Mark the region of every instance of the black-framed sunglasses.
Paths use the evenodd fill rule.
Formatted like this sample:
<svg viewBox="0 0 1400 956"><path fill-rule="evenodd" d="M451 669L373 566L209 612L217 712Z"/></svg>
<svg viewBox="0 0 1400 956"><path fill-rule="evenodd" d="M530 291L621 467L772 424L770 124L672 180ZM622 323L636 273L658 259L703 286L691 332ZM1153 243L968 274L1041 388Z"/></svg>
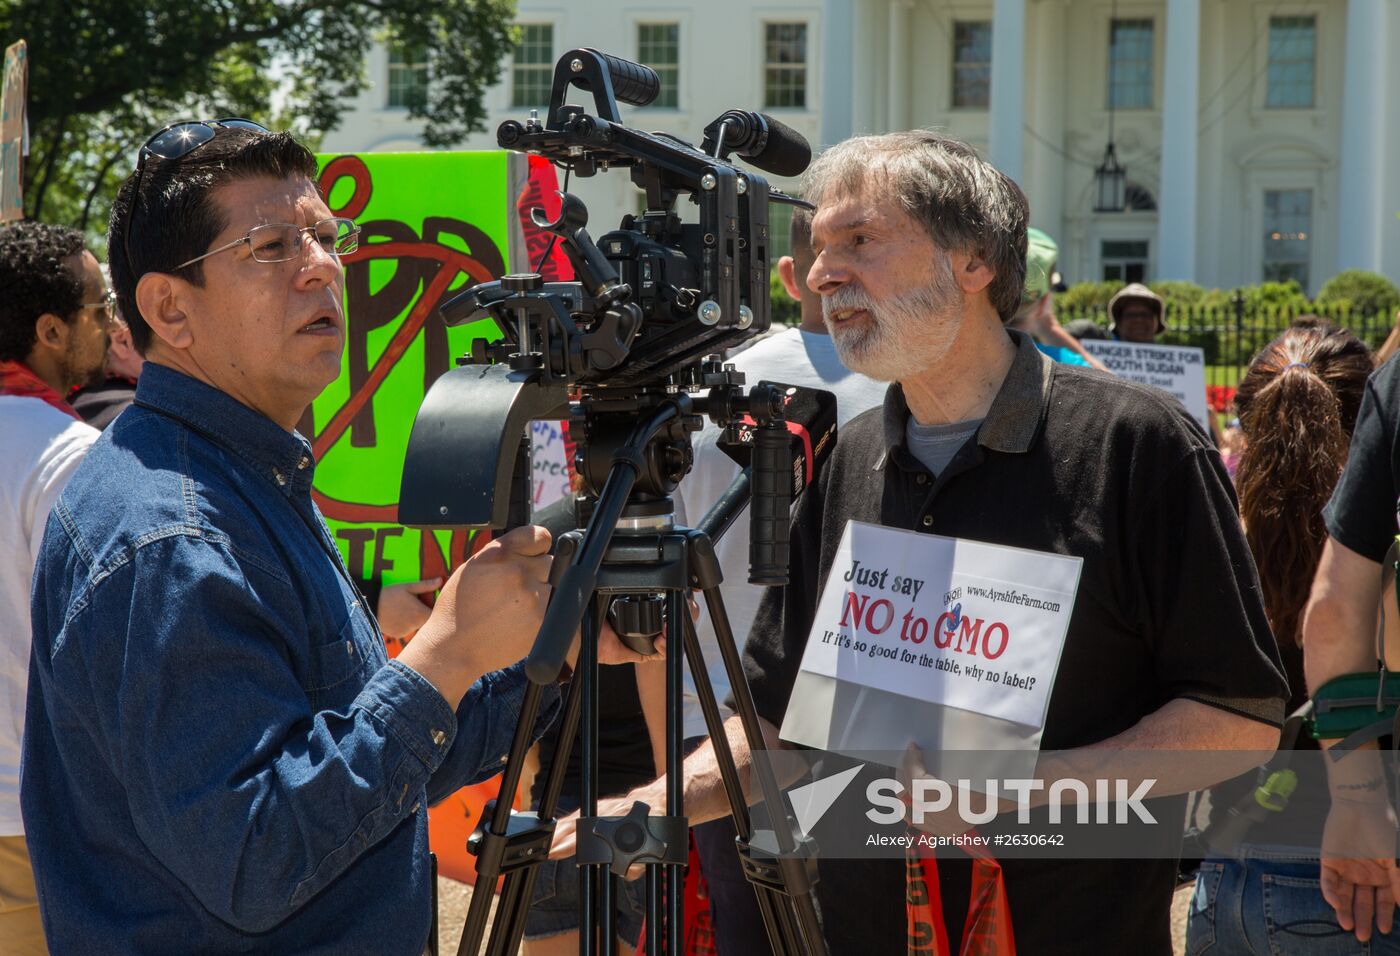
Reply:
<svg viewBox="0 0 1400 956"><path fill-rule="evenodd" d="M200 121L183 121L171 124L152 135L140 148L135 172L136 176L131 202L123 229L123 249L127 262L127 268L131 269L129 242L131 224L138 208L141 183L147 158L152 156L164 160L177 159L187 155L212 140L219 128L237 128L265 134L271 132L254 121L238 117L227 117L216 120Z"/></svg>

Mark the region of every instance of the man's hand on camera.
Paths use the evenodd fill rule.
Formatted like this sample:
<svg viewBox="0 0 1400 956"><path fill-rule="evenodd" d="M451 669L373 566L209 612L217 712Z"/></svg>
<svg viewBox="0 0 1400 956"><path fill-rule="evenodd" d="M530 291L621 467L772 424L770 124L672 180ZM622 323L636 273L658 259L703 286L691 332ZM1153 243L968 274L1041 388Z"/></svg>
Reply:
<svg viewBox="0 0 1400 956"><path fill-rule="evenodd" d="M524 526L493 540L452 573L442 588L430 616L397 659L430 681L454 709L475 681L488 672L508 666L526 656L532 645L549 596L550 535L544 528Z"/></svg>
<svg viewBox="0 0 1400 956"><path fill-rule="evenodd" d="M430 617L431 607L422 600L422 596L436 591L443 583L443 578L436 577L415 582L407 582L385 586L381 590L376 611L376 616L382 632L388 638L406 638L418 630Z"/></svg>
<svg viewBox="0 0 1400 956"><path fill-rule="evenodd" d="M430 616L397 659L430 681L454 709L468 690L483 674L509 666L526 657L533 646L549 596L550 535L544 528L525 525L495 539L456 570L444 584ZM658 655L644 655L625 647L610 627L604 627L598 646L599 663L618 664L645 661ZM657 654L664 653L665 641L658 641ZM569 660L577 654L577 641Z"/></svg>

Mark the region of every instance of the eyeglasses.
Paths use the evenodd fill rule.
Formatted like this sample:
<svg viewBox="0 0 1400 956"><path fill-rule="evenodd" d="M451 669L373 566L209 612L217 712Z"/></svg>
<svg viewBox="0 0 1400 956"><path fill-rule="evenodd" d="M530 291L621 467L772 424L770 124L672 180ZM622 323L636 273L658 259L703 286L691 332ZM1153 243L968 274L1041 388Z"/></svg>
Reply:
<svg viewBox="0 0 1400 956"><path fill-rule="evenodd" d="M128 270L132 271L129 247L129 235L139 202L141 182L147 158L152 156L164 160L177 159L187 155L212 140L219 128L237 128L264 134L271 132L256 122L244 118L229 117L210 121L184 121L167 126L150 137L138 152L135 183L131 195L131 204L125 220L123 232L123 249L126 257Z"/></svg>
<svg viewBox="0 0 1400 956"><path fill-rule="evenodd" d="M311 234L325 253L338 257L355 252L358 247L359 228L352 219L336 217L322 220L311 226L301 227L288 223L263 224L252 228L245 236L178 265L171 271L177 271L218 253L247 243L253 260L264 263L275 263L287 261L300 257L304 246L303 235Z"/></svg>
<svg viewBox="0 0 1400 956"><path fill-rule="evenodd" d="M118 314L117 297L114 291L109 291L104 294L102 301L94 303L81 303L79 308L101 308L104 312L104 324L113 326L118 320Z"/></svg>

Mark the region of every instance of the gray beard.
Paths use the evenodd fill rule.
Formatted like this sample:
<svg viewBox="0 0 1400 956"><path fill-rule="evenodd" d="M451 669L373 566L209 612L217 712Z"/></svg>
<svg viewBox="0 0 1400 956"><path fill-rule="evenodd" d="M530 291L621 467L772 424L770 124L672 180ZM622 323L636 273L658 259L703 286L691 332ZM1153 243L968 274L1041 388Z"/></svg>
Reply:
<svg viewBox="0 0 1400 956"><path fill-rule="evenodd" d="M860 287L844 286L822 300L824 318L839 359L847 368L881 381L903 381L935 365L947 352L957 335L963 319L961 292L953 281L950 262L945 258L935 266L935 273L927 284L899 292L878 304ZM869 316L863 328L846 329L833 323L830 318L833 312L852 308L865 310Z"/></svg>

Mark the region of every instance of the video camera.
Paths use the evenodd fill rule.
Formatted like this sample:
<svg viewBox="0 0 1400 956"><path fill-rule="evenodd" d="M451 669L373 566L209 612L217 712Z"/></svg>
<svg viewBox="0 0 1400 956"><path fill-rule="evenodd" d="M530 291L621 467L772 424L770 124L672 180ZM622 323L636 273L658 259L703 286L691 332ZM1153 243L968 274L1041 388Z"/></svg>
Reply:
<svg viewBox="0 0 1400 956"><path fill-rule="evenodd" d="M547 117L504 121L496 135L501 146L542 156L578 176L625 167L646 196L646 210L595 242L587 231L588 213L581 200L564 192L559 218L550 223L537 208L532 217L560 243L578 278L571 282L545 282L536 271L475 285L440 307L449 326L489 316L500 330L499 340L475 339L463 366L442 376L424 399L407 450L399 520L408 525L506 527L528 519L510 509L530 500L521 485L521 440L528 420L568 418L582 447L577 462L587 490L595 496L632 425L678 395L709 389L709 397L687 405L647 447L636 489L642 497L665 498L691 465L689 434L702 426L697 410L731 431L735 453L743 460L749 449L767 447L758 468L793 474L783 410L791 395L775 386L741 392L742 377L711 357L769 329L769 202L802 203L770 187L763 176L730 163L731 155L778 175L797 175L811 159L803 137L765 114L732 109L712 121L699 148L662 133L647 133L622 125L617 103L647 105L659 93L660 81L651 69L589 48L565 52L556 65ZM698 223L682 223L675 206L682 195L698 204ZM594 113L565 101L571 87L592 93ZM754 513L786 516L786 505L756 503Z"/></svg>

